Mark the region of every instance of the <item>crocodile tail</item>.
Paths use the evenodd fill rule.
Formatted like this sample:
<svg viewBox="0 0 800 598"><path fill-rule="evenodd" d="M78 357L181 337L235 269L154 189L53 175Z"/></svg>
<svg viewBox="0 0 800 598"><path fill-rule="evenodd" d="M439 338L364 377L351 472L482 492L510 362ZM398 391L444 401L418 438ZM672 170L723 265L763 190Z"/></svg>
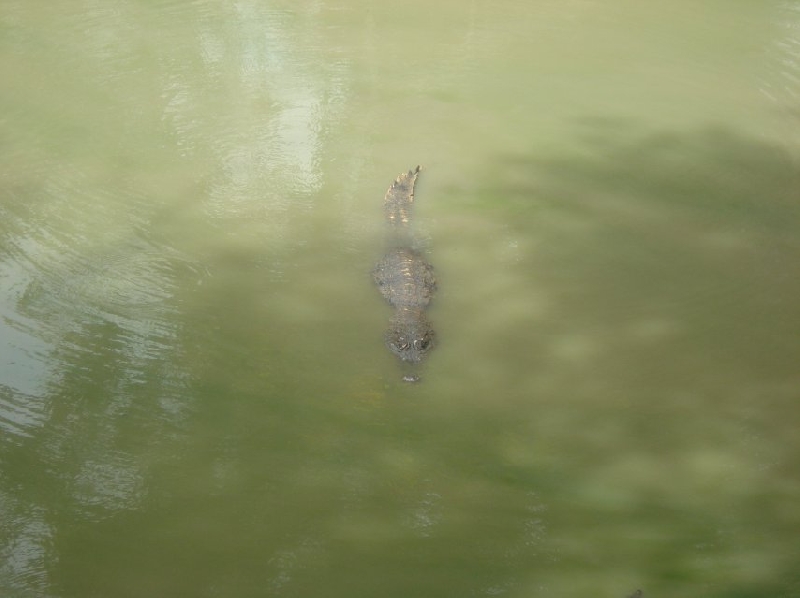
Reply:
<svg viewBox="0 0 800 598"><path fill-rule="evenodd" d="M388 222L393 225L400 226L405 226L410 223L411 215L411 207L413 203L415 185L421 166L418 165L416 168L401 174L396 178L386 193L384 203L384 208Z"/></svg>

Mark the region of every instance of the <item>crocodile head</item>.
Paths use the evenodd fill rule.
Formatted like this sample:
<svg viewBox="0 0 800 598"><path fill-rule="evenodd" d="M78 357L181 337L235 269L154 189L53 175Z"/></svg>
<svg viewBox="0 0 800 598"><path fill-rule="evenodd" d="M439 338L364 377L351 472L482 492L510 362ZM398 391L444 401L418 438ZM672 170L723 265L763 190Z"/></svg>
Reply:
<svg viewBox="0 0 800 598"><path fill-rule="evenodd" d="M419 363L424 359L435 344L435 335L428 320L421 311L415 311L412 316L407 313L393 319L385 337L386 345L390 350L404 362Z"/></svg>

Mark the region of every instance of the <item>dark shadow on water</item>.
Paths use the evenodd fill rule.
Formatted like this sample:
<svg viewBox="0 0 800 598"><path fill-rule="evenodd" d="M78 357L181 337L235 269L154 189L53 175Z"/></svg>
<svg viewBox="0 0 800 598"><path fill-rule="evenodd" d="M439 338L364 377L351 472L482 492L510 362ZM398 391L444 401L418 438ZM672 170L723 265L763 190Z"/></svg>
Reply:
<svg viewBox="0 0 800 598"><path fill-rule="evenodd" d="M579 124L578 137L584 141L575 147L581 152L575 156L537 158L511 155L500 157L493 178L516 182L511 187L502 186L492 190L512 201L542 200L542 191L559 192L556 201L589 209L601 210L615 207L597 197L597 191L620 200L644 204L652 210L662 209L678 213L682 209L690 210L690 215L702 219L709 218L720 226L740 226L747 230L760 229L769 232L792 231L800 214L796 194L796 186L800 179L796 162L785 148L738 135L723 128L712 128L694 133L660 133L638 136L635 130L617 121L586 119Z"/></svg>
<svg viewBox="0 0 800 598"><path fill-rule="evenodd" d="M643 133L620 120L586 119L576 126L576 141L559 155L504 155L489 165L471 208L504 221L517 250L516 262L503 265L516 282L505 285L506 294L531 296L531 309L499 321L483 348L459 362L495 364L475 369L459 389L465 397L483 394L529 423L485 445L500 461L501 445L524 430L554 453L565 477L543 495L551 537L572 546L560 553L573 555L577 569L600 571L603 567L636 569L647 596L681 593L710 596L791 595L798 585L790 562L799 554L790 528L800 511L780 507L787 498L786 477L797 481L799 447L793 431L798 418L800 308L795 300L800 294L796 265L800 259L800 168L787 149L718 127L699 131ZM491 328L493 305L484 302L470 314L476 331ZM764 562L764 567L728 575L726 562ZM474 283L479 296L493 283L490 274ZM456 324L445 320L442 330L458 337ZM541 467L546 460L520 449ZM499 296L501 310L509 302Z"/></svg>
<svg viewBox="0 0 800 598"><path fill-rule="evenodd" d="M541 355L545 369L553 370L549 356L562 350L553 345L573 337L576 357L582 340L606 343L605 354L643 342L681 342L711 375L757 378L785 383L795 380L796 344L787 329L800 329L800 313L793 300L800 290L793 266L800 255L800 203L797 198L800 179L798 166L786 149L717 128L697 132L643 134L621 122L589 119L578 124L575 143L560 155L503 155L490 165L472 208L502 221L516 258L500 265L514 281L493 294L481 286L483 280L462 276L478 289L460 289L459 302L470 296L490 296L492 301L477 302L467 320L486 318L493 309L504 309L510 298L528 294L539 306L516 318L507 318L484 345L494 350L498 344L521 346L495 372L486 372L488 387L513 379L513 370L538 367L523 355ZM497 269L480 251L474 251L477 270ZM671 361L689 365L674 350L656 369L669 369ZM485 282L500 289L503 282Z"/></svg>

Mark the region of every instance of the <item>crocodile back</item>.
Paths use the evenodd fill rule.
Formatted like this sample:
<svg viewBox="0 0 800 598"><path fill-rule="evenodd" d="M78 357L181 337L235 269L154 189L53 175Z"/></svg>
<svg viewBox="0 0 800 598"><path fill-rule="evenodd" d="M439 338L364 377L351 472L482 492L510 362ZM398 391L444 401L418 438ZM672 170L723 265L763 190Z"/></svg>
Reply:
<svg viewBox="0 0 800 598"><path fill-rule="evenodd" d="M428 305L436 289L436 284L433 268L420 253L410 247L400 247L392 250L385 255L376 266L373 272L373 276L376 284L384 298L393 306L397 308L421 308Z"/></svg>

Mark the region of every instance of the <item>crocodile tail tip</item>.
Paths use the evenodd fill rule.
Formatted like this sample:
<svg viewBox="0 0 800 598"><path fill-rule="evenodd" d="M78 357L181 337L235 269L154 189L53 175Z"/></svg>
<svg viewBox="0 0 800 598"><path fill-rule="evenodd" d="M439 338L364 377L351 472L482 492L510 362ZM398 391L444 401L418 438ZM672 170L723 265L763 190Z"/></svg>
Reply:
<svg viewBox="0 0 800 598"><path fill-rule="evenodd" d="M416 168L409 169L407 173L402 173L396 177L393 182L392 187L401 184L404 178L409 177L416 178L416 176L422 169L421 165L417 165Z"/></svg>

